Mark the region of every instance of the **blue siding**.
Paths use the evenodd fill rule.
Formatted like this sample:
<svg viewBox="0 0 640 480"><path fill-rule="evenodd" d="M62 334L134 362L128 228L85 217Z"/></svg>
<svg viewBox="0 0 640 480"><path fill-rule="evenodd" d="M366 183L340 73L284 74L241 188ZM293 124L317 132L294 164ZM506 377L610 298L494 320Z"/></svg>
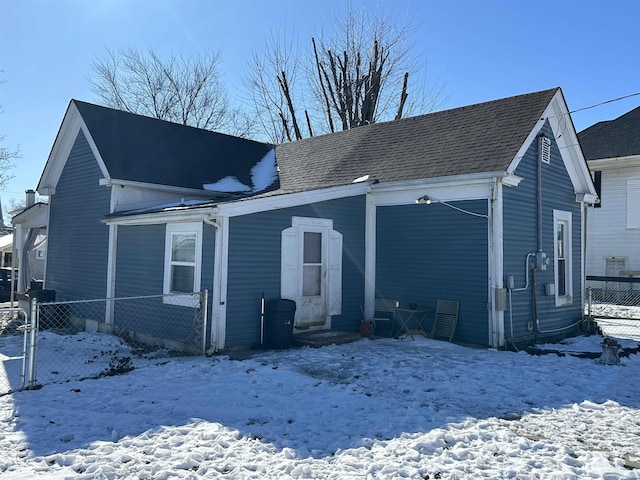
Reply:
<svg viewBox="0 0 640 480"><path fill-rule="evenodd" d="M582 228L581 221L580 204L576 202L574 190L561 158L557 144L553 139L550 164L542 164L542 230L543 250L548 256L551 262L546 271L537 272L538 314L542 330L552 330L571 325L581 318L581 232ZM514 275L516 288L525 286L525 258L528 253L538 251L537 216L537 174L538 150L537 141L534 141L525 154L515 173L523 179L518 187L505 188L503 192L504 206L504 276ZM554 209L572 212L572 226L573 305L556 307L554 296L545 295L545 284L554 282L554 250L553 213ZM524 342L542 338L546 336L557 336L558 332L547 335L528 331L527 322L534 320L531 282L530 275L530 288L525 291L512 293L513 331L513 340ZM509 311L505 315L505 334L507 338L511 337ZM549 138L554 138L548 123L543 127L543 133Z"/></svg>
<svg viewBox="0 0 640 480"><path fill-rule="evenodd" d="M128 226L118 226L116 273L116 297L159 295L163 292L165 245L165 224L158 225ZM182 341L188 344L198 341L194 333L194 313L193 309L163 303L161 297L143 300L121 301L116 302L114 324L119 327L163 338ZM215 232L213 227L204 223L201 281L201 290L212 290Z"/></svg>
<svg viewBox="0 0 640 480"><path fill-rule="evenodd" d="M333 219L334 229L343 235L343 292L342 315L332 317L332 328L339 330L356 330L361 318L360 307L364 298L364 248L365 226L365 197L361 196L322 202L317 204L284 209L231 218L229 229L229 257L227 293L227 324L226 347L259 343L260 298L263 291L267 299L280 298L281 232L290 227L292 216L300 216Z"/></svg>
<svg viewBox="0 0 640 480"><path fill-rule="evenodd" d="M71 151L56 187L56 192L50 199L50 219L48 231L47 274L46 280L48 288L56 290L58 300L69 300L102 298L106 297L106 282L108 243L108 227L99 220L109 213L110 203L110 188L99 186L98 182L103 176L82 132L80 132Z"/></svg>
<svg viewBox="0 0 640 480"><path fill-rule="evenodd" d="M487 219L468 215L439 204L378 207L377 218L376 297L397 299L403 304L413 303L435 307L438 299L456 300L460 302L459 320L454 340L483 345L488 344L488 228ZM487 214L488 201L484 200L455 202L455 206L480 214Z"/></svg>

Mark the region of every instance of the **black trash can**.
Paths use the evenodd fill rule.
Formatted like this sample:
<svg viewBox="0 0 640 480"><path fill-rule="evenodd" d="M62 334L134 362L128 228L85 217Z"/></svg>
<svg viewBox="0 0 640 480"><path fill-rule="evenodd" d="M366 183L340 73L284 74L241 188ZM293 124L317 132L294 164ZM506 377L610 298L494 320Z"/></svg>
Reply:
<svg viewBox="0 0 640 480"><path fill-rule="evenodd" d="M28 293L30 298L36 298L40 303L51 302L55 302L56 296L56 290L42 289L32 290L30 289Z"/></svg>
<svg viewBox="0 0 640 480"><path fill-rule="evenodd" d="M286 299L267 300L265 312L264 338L265 344L268 348L282 349L291 348L293 337L293 328L296 305L295 301Z"/></svg>

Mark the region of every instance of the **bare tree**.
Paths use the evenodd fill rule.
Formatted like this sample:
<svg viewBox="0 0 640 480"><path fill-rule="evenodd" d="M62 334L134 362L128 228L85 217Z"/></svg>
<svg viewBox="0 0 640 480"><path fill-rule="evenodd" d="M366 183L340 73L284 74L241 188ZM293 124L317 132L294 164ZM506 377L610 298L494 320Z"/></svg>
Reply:
<svg viewBox="0 0 640 480"><path fill-rule="evenodd" d="M21 157L20 149L17 147L13 150L6 147L2 146L6 135L0 134L0 189L4 189L6 185L14 176L11 171L14 166L13 161ZM5 83L4 79L0 79L0 84ZM0 107L0 113L2 110L0 105Z"/></svg>
<svg viewBox="0 0 640 480"><path fill-rule="evenodd" d="M314 129L321 133L348 129L385 120L399 119L408 114L427 113L439 107L444 100L442 94L445 85L441 82L431 85L426 82L426 68L421 68L410 43L412 29L410 24L400 24L384 13L371 14L364 10L357 12L348 7L344 16L335 17L330 32L310 39L310 50L306 55L292 54L292 49L274 36L267 42L264 52L255 53L248 80L244 83L250 90L257 116L272 120L262 123L272 141L297 139L314 134ZM298 70L303 70L306 82L302 84L297 78ZM299 126L306 123L306 131Z"/></svg>
<svg viewBox="0 0 640 480"><path fill-rule="evenodd" d="M249 94L249 101L255 112L255 118L262 132L275 144L291 140L291 130L295 116L291 114L293 104L295 100L292 95L293 87L297 85L299 69L299 54L295 47L295 42L287 39L285 35L279 36L272 31L270 40L265 43L263 52L253 52L250 67L250 73L244 81L244 85ZM296 128L300 130L296 120Z"/></svg>
<svg viewBox="0 0 640 480"><path fill-rule="evenodd" d="M103 105L130 112L210 130L224 130L230 133L237 133L233 130L240 127L230 109L227 93L219 75L220 53L210 51L198 56L188 57L172 55L164 59L151 49L144 53L132 48L115 51L107 50L106 56L94 60L92 67L93 74L89 81L91 87Z"/></svg>

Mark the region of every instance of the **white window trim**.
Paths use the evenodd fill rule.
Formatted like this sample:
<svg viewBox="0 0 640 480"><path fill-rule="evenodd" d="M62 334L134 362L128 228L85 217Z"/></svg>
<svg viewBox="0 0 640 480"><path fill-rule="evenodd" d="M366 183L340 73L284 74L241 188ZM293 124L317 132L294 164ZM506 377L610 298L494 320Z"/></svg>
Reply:
<svg viewBox="0 0 640 480"><path fill-rule="evenodd" d="M181 306L196 307L199 302L199 296L196 294L200 291L201 281L202 249L202 222L186 222L182 223L166 224L165 241L164 280L163 285L163 303ZM183 234L196 233L196 244L193 294L174 294L170 291L171 279L171 258L172 236L177 233Z"/></svg>
<svg viewBox="0 0 640 480"><path fill-rule="evenodd" d="M626 229L636 229L640 228L640 178L628 178L626 188Z"/></svg>
<svg viewBox="0 0 640 480"><path fill-rule="evenodd" d="M572 244L572 216L571 212L558 210L553 209L553 237L554 259L554 281L556 286L555 291L555 301L556 307L570 305L572 304L573 280L572 275L573 267ZM567 295L559 295L560 290L558 280L558 263L556 237L556 224L559 222L566 222L565 237L565 249L566 287Z"/></svg>

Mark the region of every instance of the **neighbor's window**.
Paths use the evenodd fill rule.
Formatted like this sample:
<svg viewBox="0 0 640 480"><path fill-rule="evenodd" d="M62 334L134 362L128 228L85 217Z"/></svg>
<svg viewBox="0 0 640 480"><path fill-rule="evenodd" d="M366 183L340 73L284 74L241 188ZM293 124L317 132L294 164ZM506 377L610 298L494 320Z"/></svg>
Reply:
<svg viewBox="0 0 640 480"><path fill-rule="evenodd" d="M572 303L572 247L571 249L572 227L571 212L553 210L554 224L554 242L555 246L554 259L554 278L556 286L556 306L567 305Z"/></svg>
<svg viewBox="0 0 640 480"><path fill-rule="evenodd" d="M612 277L616 277L620 276L620 272L626 269L626 257L605 257L605 276Z"/></svg>
<svg viewBox="0 0 640 480"><path fill-rule="evenodd" d="M600 171L595 171L593 172L593 176L594 186L599 200L594 204L594 208L600 208L602 205L602 172Z"/></svg>
<svg viewBox="0 0 640 480"><path fill-rule="evenodd" d="M626 203L627 223L626 227L630 229L635 229L640 228L640 178L628 178L627 182Z"/></svg>
<svg viewBox="0 0 640 480"><path fill-rule="evenodd" d="M201 240L202 236L202 223L195 223L168 224L166 228L165 255L164 294L192 294L198 292L200 287ZM191 306L195 297L176 295L171 295L164 298L165 303Z"/></svg>

